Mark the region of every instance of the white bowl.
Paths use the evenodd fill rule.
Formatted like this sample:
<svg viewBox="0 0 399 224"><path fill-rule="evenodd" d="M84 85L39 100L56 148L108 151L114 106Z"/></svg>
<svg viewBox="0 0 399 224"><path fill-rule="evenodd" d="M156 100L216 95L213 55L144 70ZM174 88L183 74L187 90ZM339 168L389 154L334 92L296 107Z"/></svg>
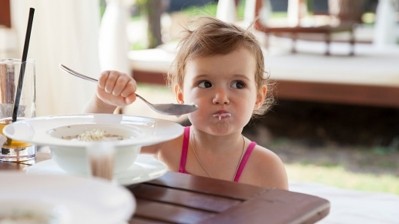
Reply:
<svg viewBox="0 0 399 224"><path fill-rule="evenodd" d="M76 137L88 132L91 137L98 135L90 135L93 130L99 130L103 131L101 135L116 135L122 139L113 138L100 140L106 142L111 142L114 147L114 173L118 173L127 169L134 164L142 146L154 144L172 139L177 137L183 133L183 127L175 122L159 119L123 115L105 114L86 114L84 115L61 116L39 117L18 121L8 125L4 129L4 134L8 137L17 140L29 142L38 145L46 145L50 147L52 157L59 166L67 172L72 174L89 175L90 173L89 163L87 155L87 148L92 147L94 142L100 142L98 141L87 141L77 140Z"/></svg>
<svg viewBox="0 0 399 224"><path fill-rule="evenodd" d="M54 223L61 224L65 224L69 223L68 212L64 207L48 201L42 200L36 200L24 198L4 198L0 200L0 223L15 224L21 223L28 224L50 224Z"/></svg>
<svg viewBox="0 0 399 224"><path fill-rule="evenodd" d="M25 173L18 171L0 171L0 217L9 216L10 212L29 212L41 214L45 216L50 215L55 218L58 218L50 223L67 224L94 224L126 223L132 216L136 209L136 201L131 192L124 187L96 178L83 178L65 174L58 175L54 173L42 174ZM16 222L11 223L26 224L29 222ZM43 221L39 224L47 223Z"/></svg>
<svg viewBox="0 0 399 224"><path fill-rule="evenodd" d="M94 146L50 146L52 157L60 167L69 173L75 174L90 175L89 154L87 151L89 147L99 147L99 151L101 147L100 143L111 143L104 146L108 147L113 147L115 144L114 157L114 164L113 169L114 173L118 173L127 169L134 164L137 157L140 152L141 146L136 144L118 145L117 144L122 141L138 139L146 134L145 132L141 132L132 127L126 126L119 124L81 124L77 125L70 125L58 127L50 130L48 132L50 136L60 139L65 139L69 141L83 141ZM112 137L106 137L110 135Z"/></svg>

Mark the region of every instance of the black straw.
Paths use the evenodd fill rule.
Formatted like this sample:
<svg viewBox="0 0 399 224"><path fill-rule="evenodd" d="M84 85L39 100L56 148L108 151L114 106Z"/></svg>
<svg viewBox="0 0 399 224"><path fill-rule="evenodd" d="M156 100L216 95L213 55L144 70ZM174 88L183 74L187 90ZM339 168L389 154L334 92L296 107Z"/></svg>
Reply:
<svg viewBox="0 0 399 224"><path fill-rule="evenodd" d="M30 7L28 23L26 32L24 45L21 63L21 65L18 82L14 105L12 118L12 122L15 122L17 119L18 110L20 101L21 93L23 85L23 82L26 64L27 57L31 33L33 20L35 9Z"/></svg>

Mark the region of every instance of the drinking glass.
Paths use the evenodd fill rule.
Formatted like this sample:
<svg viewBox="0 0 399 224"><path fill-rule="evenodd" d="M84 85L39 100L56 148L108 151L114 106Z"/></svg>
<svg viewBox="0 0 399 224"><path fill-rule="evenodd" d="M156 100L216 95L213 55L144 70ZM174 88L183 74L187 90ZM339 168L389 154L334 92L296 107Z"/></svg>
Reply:
<svg viewBox="0 0 399 224"><path fill-rule="evenodd" d="M11 162L28 161L34 159L36 152L36 146L29 143L10 139L3 135L3 130L6 125L12 122L12 118L19 79L21 67L23 67L23 65L19 59L0 59L0 147L1 145L0 161L5 162ZM36 85L35 70L35 64L32 59L28 59L25 63L25 69L24 76L17 116L17 121L35 116Z"/></svg>

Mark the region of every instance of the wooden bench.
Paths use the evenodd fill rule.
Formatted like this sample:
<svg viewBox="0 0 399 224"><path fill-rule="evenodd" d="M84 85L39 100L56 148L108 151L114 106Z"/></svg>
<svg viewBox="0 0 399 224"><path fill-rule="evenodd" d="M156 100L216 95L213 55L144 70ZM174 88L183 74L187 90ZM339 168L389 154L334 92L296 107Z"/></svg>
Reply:
<svg viewBox="0 0 399 224"><path fill-rule="evenodd" d="M350 34L348 42L350 44L350 48L349 55L354 55L354 47L355 41L354 28L355 24L351 23L344 23L337 25L322 25L302 26L299 24L294 26L284 25L267 25L262 23L261 19L260 12L263 7L263 0L256 0L255 9L255 15L254 28L259 31L263 32L266 36L266 48L270 47L269 46L269 40L271 35L276 35L287 34L291 38L293 42L291 52L296 53L297 52L296 45L296 40L300 34L306 34L321 35L324 37L324 41L327 47L324 55L330 55L330 45L332 38L332 34L346 32Z"/></svg>
<svg viewBox="0 0 399 224"><path fill-rule="evenodd" d="M327 103L333 103L355 105L386 107L392 107L399 108L399 101L397 97L399 94L399 87L387 86L374 86L363 84L354 84L332 83L319 82L315 81L277 80L273 79L276 85L274 96L277 100L290 100L309 101ZM135 80L139 83L162 85L166 84L165 79L166 73L161 72L152 72L140 70L133 70Z"/></svg>
<svg viewBox="0 0 399 224"><path fill-rule="evenodd" d="M272 81L276 82L274 95L277 100L294 100L344 104L399 108L399 70L397 63L399 56L399 45L388 51L377 51L370 43L366 44L356 41L356 56L347 57L347 49L348 43L352 47L349 55L353 55L354 49L353 25L342 25L337 27L330 26L304 27L273 27L271 31L275 36L285 32L293 36L295 43L294 47L290 49L284 49L282 53L274 53L273 45L265 49L266 65ZM160 49L151 49L140 51L131 51L130 58L133 75L138 82L165 85L165 76L174 57L173 52ZM311 41L306 44L311 46L304 47L304 40L294 38L303 33L311 33L324 37L324 41ZM346 32L351 35L349 41L330 42L330 36L338 32ZM270 27L260 26L260 20L253 25L257 25L261 32L266 34L270 31ZM261 5L262 0L256 0L255 11L257 16ZM323 51L325 42L328 46L327 51ZM331 55L325 58L323 52ZM299 52L292 55L292 51ZM341 52L337 54L338 47Z"/></svg>
<svg viewBox="0 0 399 224"><path fill-rule="evenodd" d="M297 39L300 34L316 34L324 36L324 41L327 47L326 48L325 55L331 55L330 49L331 37L333 33L347 32L350 34L350 38L347 42L350 44L350 48L349 55L354 55L354 51L355 39L353 25L347 24L348 25L332 26L316 26L304 27L296 26L298 27L278 26L264 26L257 20L259 22L255 22L255 28L259 31L263 31L266 35L266 48L270 47L269 46L269 40L271 35L288 34L293 41L291 53L297 53L296 44Z"/></svg>
<svg viewBox="0 0 399 224"><path fill-rule="evenodd" d="M396 97L399 96L399 66L397 66L397 60L399 57L399 46L389 51L376 51L371 44L358 44L357 49L358 52L356 56L350 57L343 55L334 55L327 57L321 54L308 51L304 48L300 40L297 45L301 49L301 53L296 54L292 54L288 51L280 53L271 53L265 50L266 65L269 72L271 80L276 83L274 94L277 100L294 100L335 103L357 105L362 105L399 108L399 101ZM148 49L150 50L132 51L129 55L134 78L140 83L147 83L165 85L165 76L175 55L162 49ZM345 43L334 43L333 48L334 51L337 44L345 45Z"/></svg>

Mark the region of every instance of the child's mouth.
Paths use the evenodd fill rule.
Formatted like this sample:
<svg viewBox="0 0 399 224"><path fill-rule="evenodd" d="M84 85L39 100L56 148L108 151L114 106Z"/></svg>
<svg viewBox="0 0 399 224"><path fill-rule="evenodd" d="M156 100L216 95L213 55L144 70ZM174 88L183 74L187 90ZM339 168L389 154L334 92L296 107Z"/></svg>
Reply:
<svg viewBox="0 0 399 224"><path fill-rule="evenodd" d="M227 112L220 112L212 115L214 116L212 117L218 118L218 120L220 120L231 117L231 114Z"/></svg>

